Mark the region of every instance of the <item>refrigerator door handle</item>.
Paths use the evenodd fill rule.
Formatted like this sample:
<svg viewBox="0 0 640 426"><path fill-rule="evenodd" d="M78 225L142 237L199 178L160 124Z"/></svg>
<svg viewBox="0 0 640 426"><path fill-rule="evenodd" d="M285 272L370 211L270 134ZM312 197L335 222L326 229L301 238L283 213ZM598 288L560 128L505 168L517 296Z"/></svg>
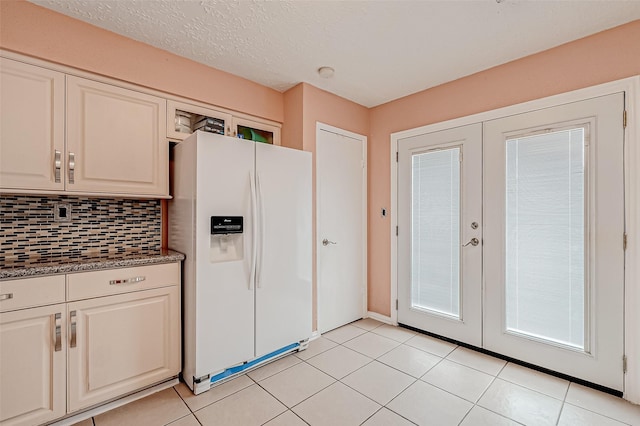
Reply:
<svg viewBox="0 0 640 426"><path fill-rule="evenodd" d="M258 254L256 271L257 276L256 283L257 289L262 287L261 279L263 266L262 262L263 258L265 238L265 224L264 203L262 195L262 191L260 181L260 175L256 172L257 199L257 203L260 211L260 220L259 243L260 249Z"/></svg>
<svg viewBox="0 0 640 426"><path fill-rule="evenodd" d="M256 276L257 243L256 239L257 235L257 196L256 192L255 181L253 173L249 172L250 184L250 189L252 224L252 254L250 268L250 276L248 286L248 290L253 290Z"/></svg>

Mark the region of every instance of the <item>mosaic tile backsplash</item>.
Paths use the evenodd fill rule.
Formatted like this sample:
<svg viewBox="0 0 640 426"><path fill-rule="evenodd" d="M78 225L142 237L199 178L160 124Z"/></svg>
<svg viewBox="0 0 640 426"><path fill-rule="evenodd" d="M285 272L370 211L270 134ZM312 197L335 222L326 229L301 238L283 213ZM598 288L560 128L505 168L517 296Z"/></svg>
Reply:
<svg viewBox="0 0 640 426"><path fill-rule="evenodd" d="M51 262L60 259L72 257L82 259L108 256L121 253L158 251L161 247L161 205L159 200L138 200L114 198L107 199L90 197L4 195L0 196L0 267L16 267L23 263ZM58 222L54 221L54 203L68 204L70 208L70 220Z"/></svg>

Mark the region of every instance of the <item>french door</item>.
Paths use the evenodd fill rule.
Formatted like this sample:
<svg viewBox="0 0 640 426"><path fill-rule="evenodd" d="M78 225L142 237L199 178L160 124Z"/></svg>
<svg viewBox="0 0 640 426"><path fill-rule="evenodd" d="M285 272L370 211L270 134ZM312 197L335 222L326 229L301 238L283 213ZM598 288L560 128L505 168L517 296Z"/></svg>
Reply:
<svg viewBox="0 0 640 426"><path fill-rule="evenodd" d="M624 230L623 129L624 93L619 93L406 139L398 140L398 322L451 338L617 390L623 389L623 357L624 255L622 241ZM443 158L446 152L452 158L461 153L459 167Z"/></svg>
<svg viewBox="0 0 640 426"><path fill-rule="evenodd" d="M482 298L482 124L471 125L398 140L398 224L398 283L402 283L398 288L398 322L481 347Z"/></svg>

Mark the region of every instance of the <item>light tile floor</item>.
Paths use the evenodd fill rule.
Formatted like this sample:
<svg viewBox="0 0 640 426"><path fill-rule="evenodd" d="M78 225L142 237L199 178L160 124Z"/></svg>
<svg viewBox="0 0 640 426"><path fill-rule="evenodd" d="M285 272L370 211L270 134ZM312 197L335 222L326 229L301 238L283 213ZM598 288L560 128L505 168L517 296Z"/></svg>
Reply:
<svg viewBox="0 0 640 426"><path fill-rule="evenodd" d="M196 396L182 383L176 386L80 423L81 426L106 425L164 426L263 425L275 426L322 425L340 426L449 425L576 425L580 426L633 425L640 426L640 408L615 397L452 344L369 319L365 319L332 331L313 341L307 350L278 360Z"/></svg>

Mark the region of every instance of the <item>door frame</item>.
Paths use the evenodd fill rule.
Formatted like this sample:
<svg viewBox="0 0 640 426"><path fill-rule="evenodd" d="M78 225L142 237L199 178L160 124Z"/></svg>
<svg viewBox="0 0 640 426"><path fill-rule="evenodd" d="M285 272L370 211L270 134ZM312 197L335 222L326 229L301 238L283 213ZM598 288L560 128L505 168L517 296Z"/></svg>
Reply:
<svg viewBox="0 0 640 426"><path fill-rule="evenodd" d="M362 300L362 310L364 317L368 316L368 279L367 274L368 256L368 242L367 207L368 203L367 198L368 193L367 152L367 136L352 132L317 121L316 124L316 144L320 136L322 130L342 136L351 138L362 142L362 180L363 194L361 210L362 210L361 218L363 239L362 244L362 254L363 264L361 264L364 289ZM315 243L315 260L316 304L316 311L317 315L316 322L318 328L320 323L320 300L318 288L319 282L319 269L321 244L318 237L318 233L320 218L319 188L321 184L317 178L317 156L313 162L315 186L314 185L315 219L314 235ZM315 146L314 148L314 158L315 156Z"/></svg>
<svg viewBox="0 0 640 426"><path fill-rule="evenodd" d="M633 403L640 404L640 311L636 308L640 306L640 125L640 74L631 77L492 110L390 134L390 147L391 215L390 227L391 245L390 310L392 323L397 325L397 313L396 306L398 280L397 249L397 187L398 183L396 154L398 150L398 141L404 138L528 112L620 92L625 92L625 106L627 122L624 132L625 231L627 239L624 280L625 294L624 299L624 351L627 361L627 368L624 378L623 398Z"/></svg>

